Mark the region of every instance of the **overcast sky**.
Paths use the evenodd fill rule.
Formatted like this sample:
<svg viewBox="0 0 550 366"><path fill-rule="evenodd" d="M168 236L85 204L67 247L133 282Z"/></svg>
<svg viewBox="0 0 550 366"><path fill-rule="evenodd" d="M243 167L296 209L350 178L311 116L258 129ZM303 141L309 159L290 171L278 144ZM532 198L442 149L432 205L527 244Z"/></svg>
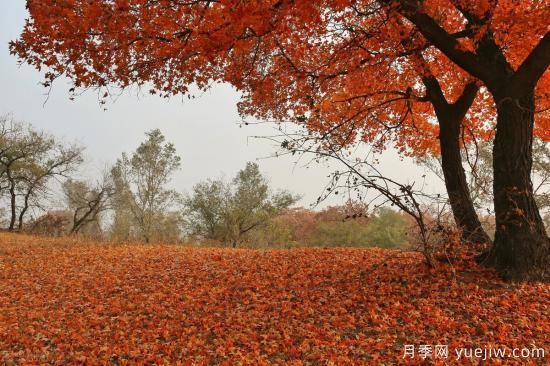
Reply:
<svg viewBox="0 0 550 366"><path fill-rule="evenodd" d="M181 192L189 191L193 185L208 178L231 177L249 161L256 161L275 189L287 189L304 197L300 204L306 206L314 202L327 183L327 176L332 168L337 166L295 164L295 159L288 157L261 159L274 153L276 146L264 140L250 139L255 135L271 135L275 133L273 126L263 125L239 127L241 119L237 113L236 106L239 96L231 87L222 85L216 86L197 99L177 98L167 100L152 96L127 93L108 105L107 112L100 106L95 92L88 92L70 102L68 92L70 85L69 80L57 79L47 102L44 87L38 84L42 79L42 75L28 66L18 66L15 57L9 55L8 42L16 38L20 32L27 14L23 0L12 1L0 0L0 115L11 113L16 120L24 120L69 142L76 142L86 147L85 175L91 177L98 175L103 168L117 159L122 152L132 152L144 138L144 132L158 127L169 141L174 143L183 163L181 171L177 173L171 185ZM419 180L423 172L409 163L400 162L395 153L389 152L382 157L383 171L402 181ZM434 187L439 186L439 182L433 181ZM339 202L333 199L330 203Z"/></svg>

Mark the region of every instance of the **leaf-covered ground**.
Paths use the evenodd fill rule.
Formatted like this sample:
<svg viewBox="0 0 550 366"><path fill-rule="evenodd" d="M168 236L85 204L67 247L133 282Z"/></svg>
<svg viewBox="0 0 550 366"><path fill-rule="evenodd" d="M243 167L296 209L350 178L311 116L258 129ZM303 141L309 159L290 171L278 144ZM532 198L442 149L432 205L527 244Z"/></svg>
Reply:
<svg viewBox="0 0 550 366"><path fill-rule="evenodd" d="M457 264L429 270L417 254L374 249L304 249L269 251L189 248L165 245L105 245L90 243L73 243L71 239L52 240L0 234L0 364L162 364L204 365L263 364L316 365L479 364L479 359L455 361L455 347L541 347L550 352L549 335L550 285L506 285L484 269ZM404 357L404 345L446 345L450 348L448 358ZM484 364L545 364L549 357L545 358L493 358Z"/></svg>

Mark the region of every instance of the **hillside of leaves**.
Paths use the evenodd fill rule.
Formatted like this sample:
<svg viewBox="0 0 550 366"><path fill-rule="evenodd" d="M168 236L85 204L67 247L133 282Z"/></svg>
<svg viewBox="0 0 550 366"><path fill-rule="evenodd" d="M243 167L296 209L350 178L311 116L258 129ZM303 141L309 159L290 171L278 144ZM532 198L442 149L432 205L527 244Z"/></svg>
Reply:
<svg viewBox="0 0 550 366"><path fill-rule="evenodd" d="M437 364L455 364L453 347L482 347L488 345L514 347L538 346L550 351L550 286L542 284L507 285L485 269L459 263L428 269L419 254L381 249L299 249L266 251L242 249L193 248L169 245L112 245L78 242L73 239L46 239L28 236L0 234L0 363L6 365L65 364L244 365L365 365L432 364L436 360L403 359L405 344L448 344L450 356ZM495 360L484 364L543 364L541 359Z"/></svg>

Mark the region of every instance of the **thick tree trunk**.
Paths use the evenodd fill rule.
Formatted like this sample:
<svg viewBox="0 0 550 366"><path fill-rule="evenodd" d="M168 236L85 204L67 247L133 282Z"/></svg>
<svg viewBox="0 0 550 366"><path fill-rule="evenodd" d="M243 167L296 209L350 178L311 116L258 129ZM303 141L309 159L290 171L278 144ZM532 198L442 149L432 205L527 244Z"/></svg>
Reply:
<svg viewBox="0 0 550 366"><path fill-rule="evenodd" d="M457 120L453 118L448 117L444 119L439 118L440 132L440 141L443 175L444 173L445 184L454 218L457 225L461 231L463 241L476 244L489 244L491 241L482 226L474 207L470 193L465 172L462 163L460 143L461 120Z"/></svg>
<svg viewBox="0 0 550 366"><path fill-rule="evenodd" d="M531 176L534 117L534 101L533 92L523 97L515 99L508 97L494 98L497 105L497 129L493 148L494 186L494 198L496 221L496 229L494 246L487 258L488 263L493 266L506 278L510 280L550 280L550 241L546 233L544 225L534 198Z"/></svg>

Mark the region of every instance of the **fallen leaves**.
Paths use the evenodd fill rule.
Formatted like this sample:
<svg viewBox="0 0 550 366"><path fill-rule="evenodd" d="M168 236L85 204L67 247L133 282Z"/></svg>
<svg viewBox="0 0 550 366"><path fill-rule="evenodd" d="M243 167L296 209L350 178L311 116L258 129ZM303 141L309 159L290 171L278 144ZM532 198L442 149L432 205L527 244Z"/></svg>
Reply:
<svg viewBox="0 0 550 366"><path fill-rule="evenodd" d="M0 361L5 364L133 364L184 365L263 364L318 365L427 364L422 358L403 359L404 344L449 344L450 354L445 364L454 364L453 347L482 347L486 345L513 347L542 347L548 350L550 287L542 284L511 285L501 282L493 273L469 263L468 270L461 264L455 264L455 277L447 265L428 270L420 255L380 249L304 249L272 251L190 248L166 245L105 245L93 243L71 243L70 239L54 240L3 234L0 238ZM487 360L496 363L536 364L541 359L521 359Z"/></svg>

